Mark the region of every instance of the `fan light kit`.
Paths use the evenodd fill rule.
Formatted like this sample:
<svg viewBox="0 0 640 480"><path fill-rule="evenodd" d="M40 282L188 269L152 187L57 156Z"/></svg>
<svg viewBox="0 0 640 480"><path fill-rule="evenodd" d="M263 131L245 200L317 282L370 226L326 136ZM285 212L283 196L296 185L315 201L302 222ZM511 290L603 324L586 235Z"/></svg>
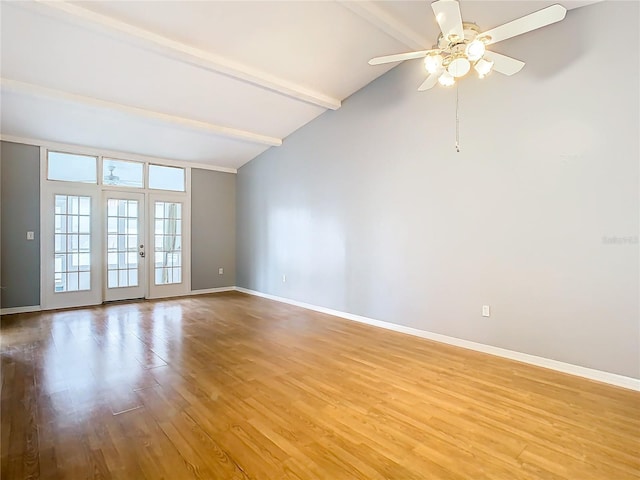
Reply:
<svg viewBox="0 0 640 480"><path fill-rule="evenodd" d="M525 62L486 49L489 46L499 42L563 20L566 14L566 7L556 4L489 30L482 32L475 24L462 21L458 0L437 0L431 5L441 32L433 49L391 55L373 58L369 62L370 66L419 58L424 58L424 65L429 77L417 89L421 91L433 88L436 83L446 87L456 85L457 81L466 75L473 69L480 78L484 78L494 70L505 75L513 75L523 68Z"/></svg>
<svg viewBox="0 0 640 480"><path fill-rule="evenodd" d="M487 50L488 46L502 41L563 20L566 14L566 8L558 4L553 5L489 30L482 32L475 24L462 21L458 0L437 0L431 5L441 32L433 49L389 55L371 59L368 64L376 65L420 58L424 58L424 66L429 75L419 87L419 91L431 89L438 83L445 87L453 86L473 69L481 79L494 71L510 76L520 71L525 64L519 60ZM459 132L459 96L456 88L456 151L460 153Z"/></svg>
<svg viewBox="0 0 640 480"><path fill-rule="evenodd" d="M483 58L486 51L485 38L478 38L478 28L472 24L464 23L464 29L465 37L463 41L453 44L446 44L442 49L434 50L427 54L424 61L426 71L430 74L437 74L439 83L444 86L451 86L455 84L455 79L465 76L473 67L481 79L492 71L494 62ZM439 39L439 44L443 44L445 40L442 34Z"/></svg>

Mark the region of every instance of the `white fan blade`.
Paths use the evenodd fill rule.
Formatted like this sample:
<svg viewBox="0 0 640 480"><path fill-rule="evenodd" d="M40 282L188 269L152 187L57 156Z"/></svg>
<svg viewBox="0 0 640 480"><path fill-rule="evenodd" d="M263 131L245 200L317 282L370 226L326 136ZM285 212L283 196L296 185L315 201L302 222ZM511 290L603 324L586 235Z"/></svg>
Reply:
<svg viewBox="0 0 640 480"><path fill-rule="evenodd" d="M464 38L464 33L462 20L458 1L454 0L438 0L431 4L437 22L441 30L444 37L448 39L449 35L456 34L460 40Z"/></svg>
<svg viewBox="0 0 640 480"><path fill-rule="evenodd" d="M429 53L434 52L440 52L440 50L429 50L410 52L390 55L386 56L376 57L372 59L367 62L371 65L376 65L407 60L411 59L420 58L426 57Z"/></svg>
<svg viewBox="0 0 640 480"><path fill-rule="evenodd" d="M437 82L437 81L439 77L442 73L442 69L439 70L429 75L423 83L418 87L418 91L424 91L433 88Z"/></svg>
<svg viewBox="0 0 640 480"><path fill-rule="evenodd" d="M517 73L524 67L525 63L519 60L491 51L485 51L484 59L494 62L493 69L498 72L509 76Z"/></svg>
<svg viewBox="0 0 640 480"><path fill-rule="evenodd" d="M479 37L490 37L484 44L488 45L502 41L531 31L560 21L564 19L567 11L563 6L556 4L489 30L479 35Z"/></svg>

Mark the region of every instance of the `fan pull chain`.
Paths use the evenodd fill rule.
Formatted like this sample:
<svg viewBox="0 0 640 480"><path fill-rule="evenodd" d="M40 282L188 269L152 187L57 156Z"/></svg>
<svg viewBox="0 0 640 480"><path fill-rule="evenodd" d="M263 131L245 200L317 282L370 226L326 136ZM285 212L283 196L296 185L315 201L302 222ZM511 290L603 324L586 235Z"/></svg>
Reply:
<svg viewBox="0 0 640 480"><path fill-rule="evenodd" d="M459 132L459 87L457 83L456 85L456 140L455 144L456 152L460 153Z"/></svg>

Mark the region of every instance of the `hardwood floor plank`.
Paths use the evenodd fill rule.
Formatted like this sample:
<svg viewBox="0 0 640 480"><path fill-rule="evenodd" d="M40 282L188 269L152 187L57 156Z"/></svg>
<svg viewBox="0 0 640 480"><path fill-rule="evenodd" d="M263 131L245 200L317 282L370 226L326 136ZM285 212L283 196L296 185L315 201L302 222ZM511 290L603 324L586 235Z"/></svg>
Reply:
<svg viewBox="0 0 640 480"><path fill-rule="evenodd" d="M380 329L256 297L233 292L214 295L5 316L0 319L2 385L0 395L0 472L3 479L149 479L337 480L366 479L625 480L640 479L640 393L528 365Z"/></svg>

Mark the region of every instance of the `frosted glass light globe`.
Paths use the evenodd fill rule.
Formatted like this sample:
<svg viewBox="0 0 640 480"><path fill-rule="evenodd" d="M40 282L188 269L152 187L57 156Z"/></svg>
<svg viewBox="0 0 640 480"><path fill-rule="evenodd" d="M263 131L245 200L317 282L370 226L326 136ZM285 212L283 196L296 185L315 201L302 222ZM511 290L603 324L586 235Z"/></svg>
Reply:
<svg viewBox="0 0 640 480"><path fill-rule="evenodd" d="M438 55L426 55L424 62L426 71L431 74L435 73L441 67L443 59L442 55L436 54Z"/></svg>
<svg viewBox="0 0 640 480"><path fill-rule="evenodd" d="M465 51L468 59L472 62L481 59L485 52L485 46L483 42L478 40L474 40L468 44Z"/></svg>
<svg viewBox="0 0 640 480"><path fill-rule="evenodd" d="M462 77L468 73L471 67L470 61L463 57L460 57L455 59L451 62L447 68L447 70L453 77L457 78Z"/></svg>

